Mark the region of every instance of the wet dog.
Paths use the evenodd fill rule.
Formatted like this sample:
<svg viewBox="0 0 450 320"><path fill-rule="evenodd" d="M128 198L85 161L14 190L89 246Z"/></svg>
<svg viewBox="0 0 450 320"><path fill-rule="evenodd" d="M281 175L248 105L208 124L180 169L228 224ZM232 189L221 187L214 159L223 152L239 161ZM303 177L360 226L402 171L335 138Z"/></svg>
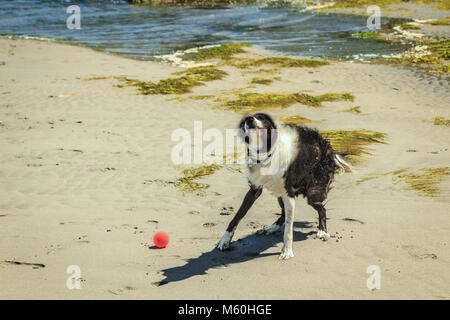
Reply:
<svg viewBox="0 0 450 320"><path fill-rule="evenodd" d="M282 125L278 127L268 114L258 113L244 118L239 125L241 139L245 141L247 149L247 166L246 175L250 188L235 216L230 223L218 246L220 250L228 249L235 230L239 222L245 215L265 188L276 196L282 211L280 218L271 225L257 232L264 234L270 234L276 232L284 225L284 243L281 254L279 259L288 259L294 256L292 248L293 236L293 225L295 206L295 198L300 195L306 198L308 203L319 213L319 223L317 237L322 238L329 237L326 226L326 210L324 206L335 172L339 169L352 168L316 130L301 126L291 125Z"/></svg>

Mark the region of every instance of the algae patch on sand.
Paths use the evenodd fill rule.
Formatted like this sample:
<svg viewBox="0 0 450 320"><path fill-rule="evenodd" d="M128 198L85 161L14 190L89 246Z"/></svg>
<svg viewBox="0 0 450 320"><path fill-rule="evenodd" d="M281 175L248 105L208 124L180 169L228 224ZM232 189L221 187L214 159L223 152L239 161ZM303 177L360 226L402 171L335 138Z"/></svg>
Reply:
<svg viewBox="0 0 450 320"><path fill-rule="evenodd" d="M240 43L228 43L223 45L208 48L200 49L199 52L194 55L193 58L196 61L202 61L206 60L215 59L229 60L236 54L243 53L247 52L243 49L246 47L250 47L250 44Z"/></svg>
<svg viewBox="0 0 450 320"><path fill-rule="evenodd" d="M416 191L420 196L433 197L440 197L440 190L439 185L450 173L450 167L441 167L439 168L421 168L418 172L414 173L402 173L397 175L398 178L404 181L407 185L406 189Z"/></svg>
<svg viewBox="0 0 450 320"><path fill-rule="evenodd" d="M396 27L398 27L402 29L403 30L418 30L422 29L418 26L414 24L408 23L400 23L402 24L397 24Z"/></svg>
<svg viewBox="0 0 450 320"><path fill-rule="evenodd" d="M401 174L407 171L407 169L401 169L399 170L391 171L389 172L371 175L357 180L357 181L353 182L357 185L358 185L364 182L376 179L380 177L391 175L396 175Z"/></svg>
<svg viewBox="0 0 450 320"><path fill-rule="evenodd" d="M404 55L400 57L387 58L375 59L375 61L413 66L419 66L428 70L434 73L449 73L450 71L449 63L450 57L450 41L449 39L435 41L429 40L418 41L416 48L420 48L424 49L425 53L420 55L410 54Z"/></svg>
<svg viewBox="0 0 450 320"><path fill-rule="evenodd" d="M374 131L360 129L362 130L342 130L320 131L320 134L327 139L328 139L333 149L344 156L351 164L356 164L366 159L371 154L369 145L378 144L384 144L387 137L387 135L383 133Z"/></svg>
<svg viewBox="0 0 450 320"><path fill-rule="evenodd" d="M243 155L236 151L232 154L225 154L222 159L218 159L218 162L210 164L203 164L198 166L183 168L178 167L181 172L182 176L175 179L174 184L175 187L184 194L189 193L194 193L198 195L203 195L208 188L209 190L210 184L199 182L199 180L211 175L224 168L234 173L238 173L242 174L240 159Z"/></svg>
<svg viewBox="0 0 450 320"><path fill-rule="evenodd" d="M450 120L448 119L446 119L442 117L434 117L432 121L434 125L445 126L450 126Z"/></svg>
<svg viewBox="0 0 450 320"><path fill-rule="evenodd" d="M379 39L380 37L380 36L378 32L370 31L366 31L363 30L356 32L352 34L352 37L356 38L371 39Z"/></svg>
<svg viewBox="0 0 450 320"><path fill-rule="evenodd" d="M160 95L177 94L182 94L190 92L193 87L202 86L206 82L223 79L228 74L224 71L211 66L202 66L198 67L195 67L182 71L174 73L174 75L182 75L182 77L163 79L156 83L151 81L144 81L122 77L96 77L84 79L85 80L91 80L114 79L118 80L121 83L115 87L122 88L128 86L132 86L137 88L138 94L145 95L162 94Z"/></svg>
<svg viewBox="0 0 450 320"><path fill-rule="evenodd" d="M249 93L244 93L238 94L237 99L228 100L221 106L219 108L245 114L246 113L254 112L269 109L281 109L289 107L293 104L298 103L313 107L321 107L323 102L348 101L354 101L354 96L350 93L346 92L340 93L329 93L315 96L304 93L292 93L288 94L268 93L257 93L251 92Z"/></svg>
<svg viewBox="0 0 450 320"><path fill-rule="evenodd" d="M354 106L356 107L352 107L347 109L341 110L341 112L346 112L356 114L361 114L360 107L361 106Z"/></svg>
<svg viewBox="0 0 450 320"><path fill-rule="evenodd" d="M249 83L251 84L255 84L268 85L272 83L273 81L273 79L261 78L253 78Z"/></svg>
<svg viewBox="0 0 450 320"><path fill-rule="evenodd" d="M208 165L203 165L196 167L188 168L181 170L182 177L177 178L174 183L176 188L183 192L201 192L209 188L210 186L209 184L198 182L197 180L213 174L218 170L222 168L222 165L213 164Z"/></svg>
<svg viewBox="0 0 450 320"><path fill-rule="evenodd" d="M306 68L304 67L314 68L322 66L329 65L330 63L324 60L308 59L301 58L279 57L268 57L266 58L254 59L250 58L246 59L236 59L230 62L230 64L242 69L258 67L265 65L273 65L278 67L287 68Z"/></svg>
<svg viewBox="0 0 450 320"><path fill-rule="evenodd" d="M440 183L446 179L450 174L450 167L440 167L438 168L422 168L412 174L409 169L403 169L372 175L355 181L356 185L385 176L391 175L394 183L403 182L407 185L404 189L415 191L419 196L430 197L437 197L441 196Z"/></svg>
<svg viewBox="0 0 450 320"><path fill-rule="evenodd" d="M295 115L297 116L289 116L281 117L280 120L281 121L284 123L289 124L302 125L306 124L317 123L321 121L317 121L311 120L305 117L299 116Z"/></svg>

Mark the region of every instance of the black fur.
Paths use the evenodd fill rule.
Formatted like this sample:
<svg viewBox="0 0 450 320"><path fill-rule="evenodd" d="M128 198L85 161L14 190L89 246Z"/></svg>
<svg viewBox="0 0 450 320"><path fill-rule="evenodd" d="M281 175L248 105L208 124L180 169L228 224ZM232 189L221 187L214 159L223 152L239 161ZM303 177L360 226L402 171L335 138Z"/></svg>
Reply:
<svg viewBox="0 0 450 320"><path fill-rule="evenodd" d="M329 142L319 134L316 130L301 126L289 125L297 130L299 138L299 148L297 157L290 165L284 175L285 183L285 189L290 197L294 197L301 195L307 198L308 204L318 211L319 217L319 229L326 232L326 211L324 207L324 202L330 189L330 185L334 178L334 174L339 167L335 161L336 152L332 148Z"/></svg>

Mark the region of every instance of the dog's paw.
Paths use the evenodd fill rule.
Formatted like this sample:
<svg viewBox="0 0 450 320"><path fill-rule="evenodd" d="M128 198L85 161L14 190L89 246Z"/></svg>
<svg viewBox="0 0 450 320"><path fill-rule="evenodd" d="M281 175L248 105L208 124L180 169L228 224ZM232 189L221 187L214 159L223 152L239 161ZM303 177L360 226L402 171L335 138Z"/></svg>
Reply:
<svg viewBox="0 0 450 320"><path fill-rule="evenodd" d="M217 246L217 247L220 251L224 251L230 249L230 246L231 240L233 236L233 232L230 232L226 231L219 242Z"/></svg>
<svg viewBox="0 0 450 320"><path fill-rule="evenodd" d="M328 240L330 238L330 234L322 230L318 230L316 237L323 240Z"/></svg>
<svg viewBox="0 0 450 320"><path fill-rule="evenodd" d="M257 231L257 234L264 235L269 235L274 233L280 229L280 226L275 223L267 227L261 229Z"/></svg>
<svg viewBox="0 0 450 320"><path fill-rule="evenodd" d="M286 260L290 258L293 258L294 256L292 249L283 248L281 253L279 257L280 260Z"/></svg>

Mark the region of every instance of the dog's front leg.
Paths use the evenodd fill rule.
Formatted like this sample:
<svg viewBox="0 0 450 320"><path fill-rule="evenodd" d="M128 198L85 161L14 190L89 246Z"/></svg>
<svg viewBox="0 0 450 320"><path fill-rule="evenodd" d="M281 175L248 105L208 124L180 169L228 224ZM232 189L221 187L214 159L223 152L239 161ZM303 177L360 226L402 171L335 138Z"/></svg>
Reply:
<svg viewBox="0 0 450 320"><path fill-rule="evenodd" d="M245 215L262 192L262 188L256 188L251 186L244 199L238 211L235 216L230 223L226 231L219 242L217 247L222 251L228 249L235 230L237 226L240 221Z"/></svg>
<svg viewBox="0 0 450 320"><path fill-rule="evenodd" d="M283 200L285 212L285 219L284 240L284 244L279 259L288 259L294 256L292 248L293 244L293 226L295 207L295 198L284 195Z"/></svg>

